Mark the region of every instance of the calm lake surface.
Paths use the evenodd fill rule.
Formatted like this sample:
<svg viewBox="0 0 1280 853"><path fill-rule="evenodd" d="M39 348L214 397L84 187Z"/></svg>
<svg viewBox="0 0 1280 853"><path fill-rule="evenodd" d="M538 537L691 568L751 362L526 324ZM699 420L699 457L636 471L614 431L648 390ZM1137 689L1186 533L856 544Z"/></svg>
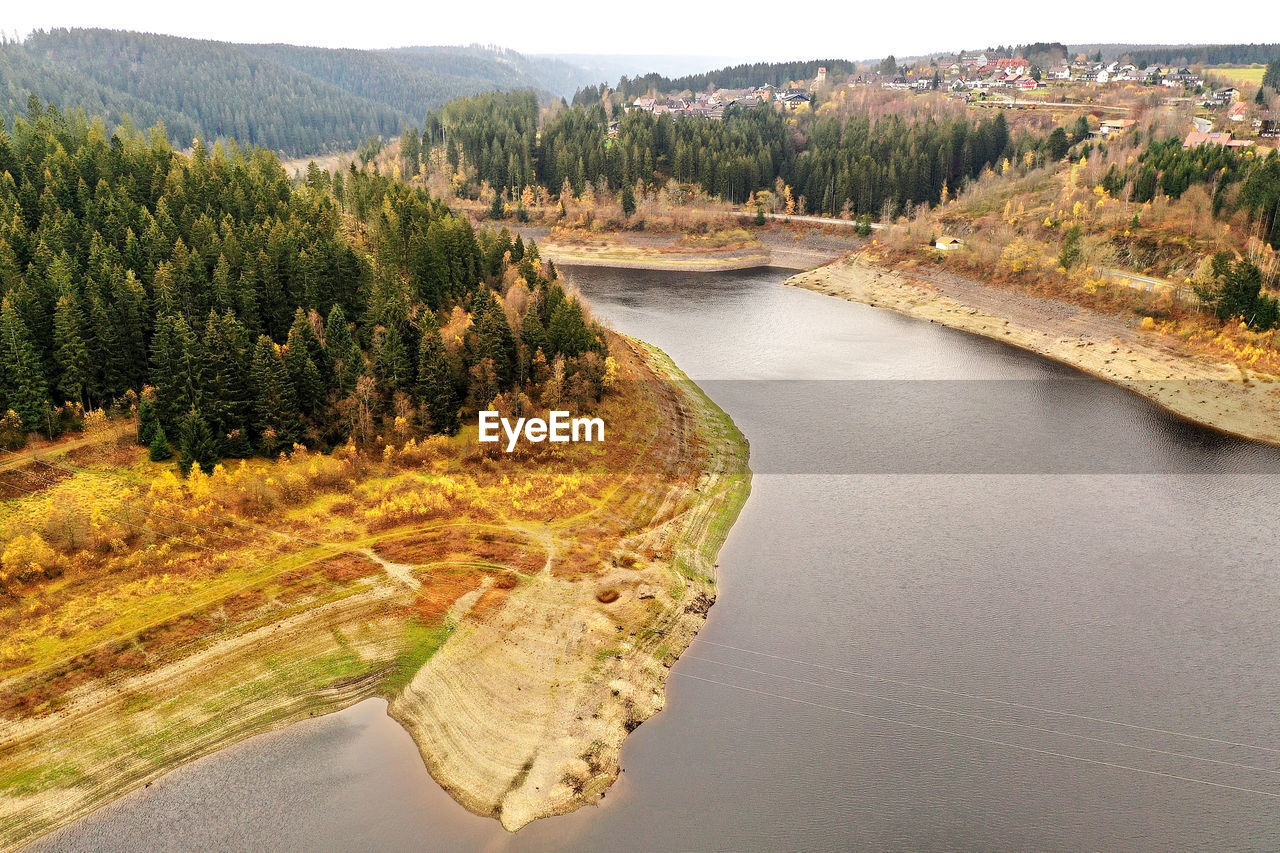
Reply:
<svg viewBox="0 0 1280 853"><path fill-rule="evenodd" d="M182 768L35 846L39 850L1057 850L1280 849L1280 580L1275 531L1280 515L1280 454L1182 423L1133 395L997 343L779 284L786 273L772 270L706 275L579 269L569 272L613 327L661 347L732 416L752 444L753 492L720 557L720 596L705 630L673 670L667 709L633 733L622 752L624 774L600 806L532 824L514 836L458 807L427 775L411 741L375 700L247 742Z"/></svg>

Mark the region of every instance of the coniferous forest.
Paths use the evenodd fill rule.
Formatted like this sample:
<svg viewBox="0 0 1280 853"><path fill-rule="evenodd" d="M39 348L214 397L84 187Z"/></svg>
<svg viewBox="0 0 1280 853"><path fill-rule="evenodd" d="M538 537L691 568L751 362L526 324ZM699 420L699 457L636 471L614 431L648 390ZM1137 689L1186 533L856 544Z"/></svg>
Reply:
<svg viewBox="0 0 1280 853"><path fill-rule="evenodd" d="M34 32L22 42L0 42L0 118L11 130L13 117L24 112L30 94L59 104L64 111L82 110L89 115L101 115L112 128L127 118L143 129L163 121L171 142L185 150L197 135L208 143L233 138L243 145L263 146L292 157L352 150L372 136L391 138L425 113L458 97L494 89L529 88L543 93L568 92L585 82L583 70L557 60L480 47L426 47L376 51L327 49L278 44L247 45L105 29L58 29Z"/></svg>
<svg viewBox="0 0 1280 853"><path fill-rule="evenodd" d="M455 430L460 410L498 406L510 409L552 399L586 406L601 393L607 368L604 336L558 283L554 267L505 231L479 230L424 193L371 171L311 172L296 187L270 151L196 143L189 157L174 151L163 133L116 132L34 101L11 135L0 131L0 438L15 442L25 431L56 432L79 425L86 409L137 410L141 440L158 460L176 452L183 467L212 467L218 458L281 453L295 442L324 447L348 438L369 442L394 418L435 433Z"/></svg>
<svg viewBox="0 0 1280 853"><path fill-rule="evenodd" d="M465 162L475 169L476 180L517 193L525 186L537 183L558 194L566 184L579 194L587 182L616 189L641 181L648 184L671 179L700 186L706 193L739 203L781 181L808 200L808 212L880 215L888 204L898 211L915 204L937 204L945 189L953 193L987 167L1045 148L1045 140L1031 137L1013 139L1002 113L975 122L966 118L913 120L892 116L873 122L865 116L816 115L797 120L768 105L730 108L723 121L680 119L633 110L620 116L616 136L609 134L610 117L601 102L554 111L537 134L538 103L531 93L505 93L463 98L427 115L421 145L402 145L412 171L432 148L443 146L450 166Z"/></svg>

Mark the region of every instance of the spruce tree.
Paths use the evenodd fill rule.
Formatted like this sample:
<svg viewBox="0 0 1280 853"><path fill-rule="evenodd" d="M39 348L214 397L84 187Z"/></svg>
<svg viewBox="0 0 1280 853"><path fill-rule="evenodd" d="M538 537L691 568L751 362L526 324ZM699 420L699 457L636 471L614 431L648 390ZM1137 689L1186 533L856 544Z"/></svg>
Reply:
<svg viewBox="0 0 1280 853"><path fill-rule="evenodd" d="M492 360L494 370L500 386L507 389L514 380L517 358L516 341L503 310L491 292L486 288L480 291L473 306L473 322L469 335L469 341L474 355L473 362L477 363L487 358Z"/></svg>
<svg viewBox="0 0 1280 853"><path fill-rule="evenodd" d="M18 413L24 430L38 430L44 423L47 406L47 388L42 366L25 323L14 305L10 296L6 296L0 306L0 406Z"/></svg>
<svg viewBox="0 0 1280 853"><path fill-rule="evenodd" d="M548 335L552 349L567 358L579 355L596 347L598 343L585 321L580 304L576 298L568 298L561 301L555 310L548 328Z"/></svg>
<svg viewBox="0 0 1280 853"><path fill-rule="evenodd" d="M138 426L137 435L138 443L144 446L148 446L152 444L157 433L163 431L156 410L154 403L149 395L144 395L138 403Z"/></svg>
<svg viewBox="0 0 1280 853"><path fill-rule="evenodd" d="M394 323L379 336L375 350L375 366L383 391L392 392L406 388L412 383L412 370L404 342L397 325Z"/></svg>
<svg viewBox="0 0 1280 853"><path fill-rule="evenodd" d="M437 432L452 434L457 429L459 404L452 368L440 333L434 322L434 318L430 318L430 322L426 323L419 351L417 392L424 405L432 427Z"/></svg>
<svg viewBox="0 0 1280 853"><path fill-rule="evenodd" d="M214 432L220 439L244 425L248 416L250 402L243 378L249 363L248 334L232 312L221 315L210 313L200 343L203 356L200 366L199 387L200 410Z"/></svg>
<svg viewBox="0 0 1280 853"><path fill-rule="evenodd" d="M180 429L179 450L179 468L184 477L190 474L191 469L197 464L205 473L210 473L218 462L219 456L218 444L208 423L196 409L192 407L182 420ZM163 434L162 428L157 435Z"/></svg>
<svg viewBox="0 0 1280 853"><path fill-rule="evenodd" d="M67 294L59 299L55 309L53 330L54 356L58 371L57 389L63 396L63 400L85 403L87 386L89 379L89 354L82 333L83 322L78 303L74 296Z"/></svg>
<svg viewBox="0 0 1280 853"><path fill-rule="evenodd" d="M353 339L344 312L340 306L334 305L325 324L325 350L333 366L335 383L340 396L346 395L354 389L356 381L364 371L363 355Z"/></svg>
<svg viewBox="0 0 1280 853"><path fill-rule="evenodd" d="M148 443L149 451L149 459L154 462L162 462L171 459L173 454L166 435L162 427L157 423L153 432L153 436ZM188 465L188 473L190 469Z"/></svg>
<svg viewBox="0 0 1280 853"><path fill-rule="evenodd" d="M299 409L304 414L311 416L321 407L325 399L325 389L318 369L310 354L305 335L296 320L289 333L284 360L286 372L296 392ZM310 330L310 325L303 316L301 325Z"/></svg>
<svg viewBox="0 0 1280 853"><path fill-rule="evenodd" d="M296 392L283 362L270 338L264 335L259 337L253 356L249 376L253 400L252 426L264 453L272 454L281 446L287 446L301 437L301 425Z"/></svg>
<svg viewBox="0 0 1280 853"><path fill-rule="evenodd" d="M521 342L527 350L528 359L533 359L539 350L546 354L550 349L546 331L539 319L537 310L529 310L526 314L521 327Z"/></svg>

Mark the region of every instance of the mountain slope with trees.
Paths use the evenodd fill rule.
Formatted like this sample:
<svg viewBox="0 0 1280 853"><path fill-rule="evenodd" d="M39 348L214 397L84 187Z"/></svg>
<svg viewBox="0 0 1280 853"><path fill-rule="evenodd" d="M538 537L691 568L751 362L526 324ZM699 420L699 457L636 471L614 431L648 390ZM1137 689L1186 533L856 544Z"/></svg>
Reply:
<svg viewBox="0 0 1280 853"><path fill-rule="evenodd" d="M76 426L89 408L139 409L140 439L161 460L175 444L182 467L211 468L219 458L275 454L297 443L326 447L346 439L367 443L390 421L432 432L452 432L462 410L527 408L545 395L585 408L602 393L607 367L603 334L558 283L553 265L541 263L536 248L504 232L480 231L426 194L375 173L310 171L306 183L295 187L271 152L196 143L190 157L173 151L162 132L108 134L104 127L35 103L10 136L0 130L0 411L9 440L35 430L51 435Z"/></svg>
<svg viewBox="0 0 1280 853"><path fill-rule="evenodd" d="M30 95L91 115L100 115L113 127L129 117L137 127L148 127L163 121L172 143L185 149L197 135L208 142L233 138L241 144L267 147L291 157L354 149L372 135L391 139L407 125L417 125L425 112L459 97L494 89L529 88L545 93L570 92L587 81L585 72L565 62L480 47L415 48L381 51L335 50L284 45L248 45L101 29L57 29L32 33L25 41L0 44L0 106L10 129L13 117L25 110Z"/></svg>
<svg viewBox="0 0 1280 853"><path fill-rule="evenodd" d="M740 204L762 190L804 198L806 212L882 216L887 206L898 212L916 204L934 204L989 168L998 167L1005 158L1049 157L1047 139L1011 133L1002 112L976 121L965 118L904 118L893 115L873 122L865 116L833 114L786 116L771 105L730 108L723 120L681 119L634 110L611 117L602 102L562 109L545 118L539 134L537 102L529 93L500 93L463 99L427 116L421 145L401 143L406 173L413 174L435 148L442 148L451 171L463 167L474 181L518 197L526 186L540 185L552 193L582 193L587 183L617 191L638 181L651 186L670 179L699 186L707 194ZM617 120L616 134L610 134L611 120Z"/></svg>

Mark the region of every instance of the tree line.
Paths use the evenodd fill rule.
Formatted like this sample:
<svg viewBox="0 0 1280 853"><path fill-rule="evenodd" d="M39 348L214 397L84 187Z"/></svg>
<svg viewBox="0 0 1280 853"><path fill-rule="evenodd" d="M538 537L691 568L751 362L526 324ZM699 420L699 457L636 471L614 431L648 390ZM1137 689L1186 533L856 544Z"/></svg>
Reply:
<svg viewBox="0 0 1280 853"><path fill-rule="evenodd" d="M414 169L432 148L442 148L451 167L463 162L474 170L475 180L517 196L526 185L541 185L554 194L567 188L580 195L587 183L619 190L639 182L649 185L671 179L697 185L710 194L739 204L780 181L807 199L808 212L882 215L887 205L897 212L915 204L937 204L945 191L954 192L984 169L999 166L1004 158L1049 150L1047 140L1028 137L1013 140L1002 112L981 120L887 117L874 122L865 116L811 115L791 120L769 104L730 108L721 121L629 110L617 117L616 133L610 134L611 117L600 101L552 111L538 131L538 106L532 93L485 94L457 101L426 117L426 129L401 141Z"/></svg>
<svg viewBox="0 0 1280 853"><path fill-rule="evenodd" d="M1180 139L1150 140L1132 164L1122 167L1113 163L1100 184L1114 196L1121 197L1127 191L1132 202L1146 203L1160 193L1176 199L1194 185L1202 185L1211 192L1214 214L1225 218L1239 210L1245 210L1260 230L1260 237L1276 248L1280 247L1280 152L1273 150L1266 154L1251 152L1246 154L1226 146L1206 145L1185 149Z"/></svg>
<svg viewBox="0 0 1280 853"><path fill-rule="evenodd" d="M1156 46L1127 51L1128 60L1139 67L1154 65L1170 66L1207 65L1241 65L1270 63L1280 55L1280 43Z"/></svg>
<svg viewBox="0 0 1280 853"><path fill-rule="evenodd" d="M183 466L211 467L219 458L285 452L296 442L324 448L348 439L370 442L393 421L428 431L455 430L461 412L498 404L510 409L566 399L586 406L602 392L607 372L605 338L530 245L502 231L477 231L423 191L356 168L332 176L316 168L296 187L270 151L196 143L189 157L174 151L162 131L107 133L105 126L34 103L10 133L0 134L0 433L73 429L87 408L138 409L140 437L158 460L176 451Z"/></svg>
<svg viewBox="0 0 1280 853"><path fill-rule="evenodd" d="M819 67L826 67L829 79L844 78L855 72L858 64L844 59L815 59L806 61L745 63L716 70L671 78L657 73L651 73L634 77L622 76L615 90L628 99L654 92L706 91L710 88L743 89L754 86L770 85L783 88L794 81L811 81L816 79Z"/></svg>
<svg viewBox="0 0 1280 853"><path fill-rule="evenodd" d="M351 150L373 135L391 139L428 110L438 108L456 98L503 87L572 92L586 73L563 62L482 48L407 48L383 51L325 49L280 44L245 45L103 29L57 29L33 32L24 42L0 42L0 110L9 130L32 94L66 108L100 116L113 128L128 117L141 128L163 122L173 145L185 149L197 135L208 143L235 138L242 145L264 146L291 156Z"/></svg>

